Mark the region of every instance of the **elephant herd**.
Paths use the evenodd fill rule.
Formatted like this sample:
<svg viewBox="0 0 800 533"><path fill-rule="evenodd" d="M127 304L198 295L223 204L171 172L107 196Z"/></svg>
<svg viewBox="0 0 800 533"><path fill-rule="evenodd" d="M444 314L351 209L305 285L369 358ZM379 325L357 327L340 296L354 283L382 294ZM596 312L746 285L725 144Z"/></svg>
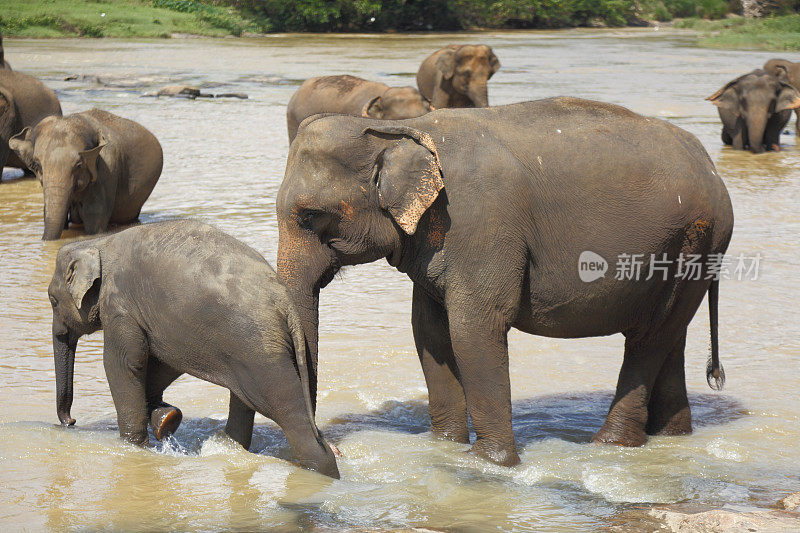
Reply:
<svg viewBox="0 0 800 533"><path fill-rule="evenodd" d="M115 404L121 436L138 445L174 432L181 422L181 410L162 401L163 390L186 372L231 390L227 434L249 448L256 410L281 426L299 464L338 478L334 447L325 442L315 424L320 293L343 267L383 259L413 280L412 317L413 336L428 389L431 429L436 436L469 444L469 419L475 434L473 453L506 467L519 462L512 426L507 333L512 329L559 339L624 334L624 357L614 399L594 442L639 447L652 435L681 435L693 431L683 369L687 327L707 293L712 350L707 369L708 384L718 388L724 380L717 340L718 280L713 277L713 262L727 250L733 227L733 211L725 185L698 139L668 122L645 117L615 105L566 96L494 107L488 105L487 82L501 66L492 49L484 45L450 45L424 59L417 76L418 87L393 87L347 75L311 78L301 85L287 105L288 159L276 206L279 237L276 273L257 252L209 225L187 220L147 224L61 247L48 293L52 304L58 416L63 425L75 424L70 412L75 351L79 337L104 329L104 366ZM41 180L45 199L45 239L56 239L68 222L83 224L85 233L103 233L110 225L133 221L158 180L163 162L160 144L139 124L97 109L63 117L55 95L34 78L10 71L0 72L0 164L19 162ZM711 98L724 112L737 117L727 135L742 147L759 148L745 114L726 105L759 89L770 93L779 112L800 107L787 65L775 75L758 70L727 85ZM587 250L608 260L633 255L670 262L663 277L604 276L588 282L579 277L578 266ZM679 275L679 258L688 254L701 258L699 276Z"/></svg>

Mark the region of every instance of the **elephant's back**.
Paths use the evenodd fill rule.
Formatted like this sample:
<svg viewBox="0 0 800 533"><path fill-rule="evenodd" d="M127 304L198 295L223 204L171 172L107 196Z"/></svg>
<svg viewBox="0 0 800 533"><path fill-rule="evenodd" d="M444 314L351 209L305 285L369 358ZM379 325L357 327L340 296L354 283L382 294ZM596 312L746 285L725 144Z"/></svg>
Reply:
<svg viewBox="0 0 800 533"><path fill-rule="evenodd" d="M312 78L308 79L295 94L290 101L289 107L293 110L294 117L298 124L304 119L315 114L324 113L338 113L359 116L363 106L371 99L381 95L390 88L383 83L371 81L349 75L337 75Z"/></svg>
<svg viewBox="0 0 800 533"><path fill-rule="evenodd" d="M59 116L63 113L57 97L53 91L36 78L22 73L10 70L0 70L0 86L9 91L13 96L19 117L21 127L33 126L46 116L55 115Z"/></svg>

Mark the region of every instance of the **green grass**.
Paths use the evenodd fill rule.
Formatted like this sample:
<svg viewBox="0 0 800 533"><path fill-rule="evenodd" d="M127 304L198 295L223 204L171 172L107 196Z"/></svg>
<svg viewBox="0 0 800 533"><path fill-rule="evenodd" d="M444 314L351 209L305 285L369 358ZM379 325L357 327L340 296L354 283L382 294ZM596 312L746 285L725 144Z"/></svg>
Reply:
<svg viewBox="0 0 800 533"><path fill-rule="evenodd" d="M95 37L168 37L174 33L181 33L212 36L239 35L247 31L260 31L264 29L243 18L231 8L212 5L193 0L0 0L0 31L3 35L19 37L65 37L72 36Z"/></svg>
<svg viewBox="0 0 800 533"><path fill-rule="evenodd" d="M698 43L702 47L726 49L745 49L787 51L800 51L800 14L762 18L760 19L745 19L740 17L714 21L695 19L687 19L676 21L676 27L695 29L700 32Z"/></svg>

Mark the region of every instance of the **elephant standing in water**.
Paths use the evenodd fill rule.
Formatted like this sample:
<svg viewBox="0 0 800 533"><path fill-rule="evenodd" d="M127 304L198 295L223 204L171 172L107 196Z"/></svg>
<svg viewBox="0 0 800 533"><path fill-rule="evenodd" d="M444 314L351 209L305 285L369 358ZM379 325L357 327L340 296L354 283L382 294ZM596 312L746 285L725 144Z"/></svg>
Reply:
<svg viewBox="0 0 800 533"><path fill-rule="evenodd" d="M334 453L317 432L310 400L306 364L306 343L299 314L271 266L253 249L217 229L199 222L184 220L138 226L109 236L67 244L59 250L54 275L48 291L53 311L53 340L56 372L58 417L64 426L76 423L71 416L75 351L79 337L102 329L104 333L103 363L117 413L120 435L134 444L146 445L149 423L158 437L175 431L180 421L179 410L161 401L164 389L185 372L231 390L226 433L246 448L250 446L256 410L281 426L300 465L339 478Z"/></svg>
<svg viewBox="0 0 800 533"><path fill-rule="evenodd" d="M62 117L50 117L41 121L32 129L28 127L12 138L9 144L25 164L35 172L42 185L44 193L44 240L58 239L68 222L83 224L85 234L93 234L105 231L110 223L123 224L137 220L143 205L151 193L161 173L163 161L161 145L152 133L137 123L98 109L94 109Z"/></svg>
<svg viewBox="0 0 800 533"><path fill-rule="evenodd" d="M771 59L764 64L763 70L777 77L785 75L789 82L796 90L800 91L800 62L795 63L782 59ZM795 128L796 136L800 136L800 108L795 108L796 119Z"/></svg>
<svg viewBox="0 0 800 533"><path fill-rule="evenodd" d="M487 81L500 69L500 62L489 46L483 45L450 45L435 52L423 61L417 74L417 82L419 90L432 104L435 108L462 107L489 107Z"/></svg>
<svg viewBox="0 0 800 533"><path fill-rule="evenodd" d="M706 99L718 107L718 112L723 124L722 139L724 143L740 150L748 149L754 153L761 153L765 150L780 151L779 139L780 134L791 116L791 110L800 108L800 93L791 85L783 72L780 76L775 76L763 70L755 70L731 81Z"/></svg>
<svg viewBox="0 0 800 533"><path fill-rule="evenodd" d="M0 69L0 172L4 166L14 167L31 170L25 162L20 160L9 148L9 140L24 128L35 126L39 121L48 116L61 116L62 112L60 104L54 92L48 88L34 77L14 71Z"/></svg>
<svg viewBox="0 0 800 533"><path fill-rule="evenodd" d="M572 98L556 98L492 108L438 110L419 118L393 122L342 116L313 117L304 123L291 146L285 176L276 199L279 230L278 270L299 308L310 349L312 399L316 390L319 293L341 267L384 259L413 280L412 329L429 392L429 409L433 433L461 442L469 442L467 412L477 436L472 450L498 464L513 465L519 461L512 432L507 333L513 327L530 334L566 338L625 334L624 362L609 415L593 440L628 446L642 445L650 434L686 434L692 429L684 375L684 349L688 325L707 291L711 316L712 355L707 370L709 384L723 382L717 347L717 280L679 276L679 257L696 254L707 263L725 251L732 235L733 213L727 190L702 145L694 136L664 121L643 117L618 106ZM579 258L584 251L592 251L612 263L624 254L669 261L667 271L649 278L606 276L588 283L579 279Z"/></svg>
<svg viewBox="0 0 800 533"><path fill-rule="evenodd" d="M314 77L305 81L292 97L287 107L287 125L290 142L294 139L299 125L306 117L321 113L336 113L382 119L401 119L418 117L432 110L430 103L414 87L390 87L382 83L374 82L348 75Z"/></svg>

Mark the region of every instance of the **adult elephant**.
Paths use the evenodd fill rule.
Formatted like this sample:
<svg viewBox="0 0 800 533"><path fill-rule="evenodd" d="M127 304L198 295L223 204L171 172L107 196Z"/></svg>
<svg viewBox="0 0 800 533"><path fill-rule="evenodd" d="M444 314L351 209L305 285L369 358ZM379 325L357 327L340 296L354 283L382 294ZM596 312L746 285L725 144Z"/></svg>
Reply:
<svg viewBox="0 0 800 533"><path fill-rule="evenodd" d="M754 153L761 153L767 150L780 151L779 136L791 116L791 110L800 108L800 94L789 82L785 75L775 76L763 70L757 69L731 81L706 99L718 107L718 113L723 124L722 139L724 143L740 150L748 149Z"/></svg>
<svg viewBox="0 0 800 533"><path fill-rule="evenodd" d="M32 127L45 117L53 115L61 117L62 111L56 94L35 78L21 73L9 70L0 70L0 169L5 166L10 166L25 169L29 169L26 164L10 151L9 141L12 136L27 127Z"/></svg>
<svg viewBox="0 0 800 533"><path fill-rule="evenodd" d="M461 107L489 107L487 81L500 69L500 62L488 45L449 45L433 53L423 61L417 74L417 84L420 91L436 108Z"/></svg>
<svg viewBox="0 0 800 533"><path fill-rule="evenodd" d="M707 378L722 383L716 335L718 283L699 271L696 278L678 270L680 258L712 259L725 251L732 233L733 213L727 190L704 149L694 136L664 121L649 119L613 105L572 98L555 98L486 109L439 110L415 119L393 122L347 117L312 117L302 124L289 152L286 173L276 200L279 229L278 269L299 307L310 348L313 392L316 388L319 292L342 266L384 259L414 281L412 319L415 340L429 392L429 408L433 433L468 443L467 411L477 436L472 450L498 464L513 465L519 461L512 432L507 333L511 327L533 334L562 338L625 334L625 356L608 418L593 440L628 446L642 445L650 434L684 434L692 430L684 377L684 347L688 324L708 290L711 316L712 355ZM583 283L577 266L585 250L613 262L620 258L644 258L644 275L653 258L666 268L664 273L634 280L632 271Z"/></svg>
<svg viewBox="0 0 800 533"><path fill-rule="evenodd" d="M784 59L771 59L764 64L763 70L777 77L785 75L789 82L796 90L800 91L800 62L794 63ZM795 108L796 118L795 131L797 136L800 136L800 108Z"/></svg>
<svg viewBox="0 0 800 533"><path fill-rule="evenodd" d="M37 124L33 129L27 128L11 139L10 146L41 181L44 193L44 240L57 240L68 222L83 224L85 233L93 234L105 231L110 223L123 224L135 221L161 174L163 159L161 145L153 134L137 123L98 109L92 109L63 117L48 117Z"/></svg>
<svg viewBox="0 0 800 533"><path fill-rule="evenodd" d="M379 82L375 82L349 75L336 75L311 78L305 81L293 95L287 107L287 126L290 143L294 138L299 124L307 117L321 113L335 113L383 119L402 119L418 117L432 110L430 103L414 87L391 87Z"/></svg>

